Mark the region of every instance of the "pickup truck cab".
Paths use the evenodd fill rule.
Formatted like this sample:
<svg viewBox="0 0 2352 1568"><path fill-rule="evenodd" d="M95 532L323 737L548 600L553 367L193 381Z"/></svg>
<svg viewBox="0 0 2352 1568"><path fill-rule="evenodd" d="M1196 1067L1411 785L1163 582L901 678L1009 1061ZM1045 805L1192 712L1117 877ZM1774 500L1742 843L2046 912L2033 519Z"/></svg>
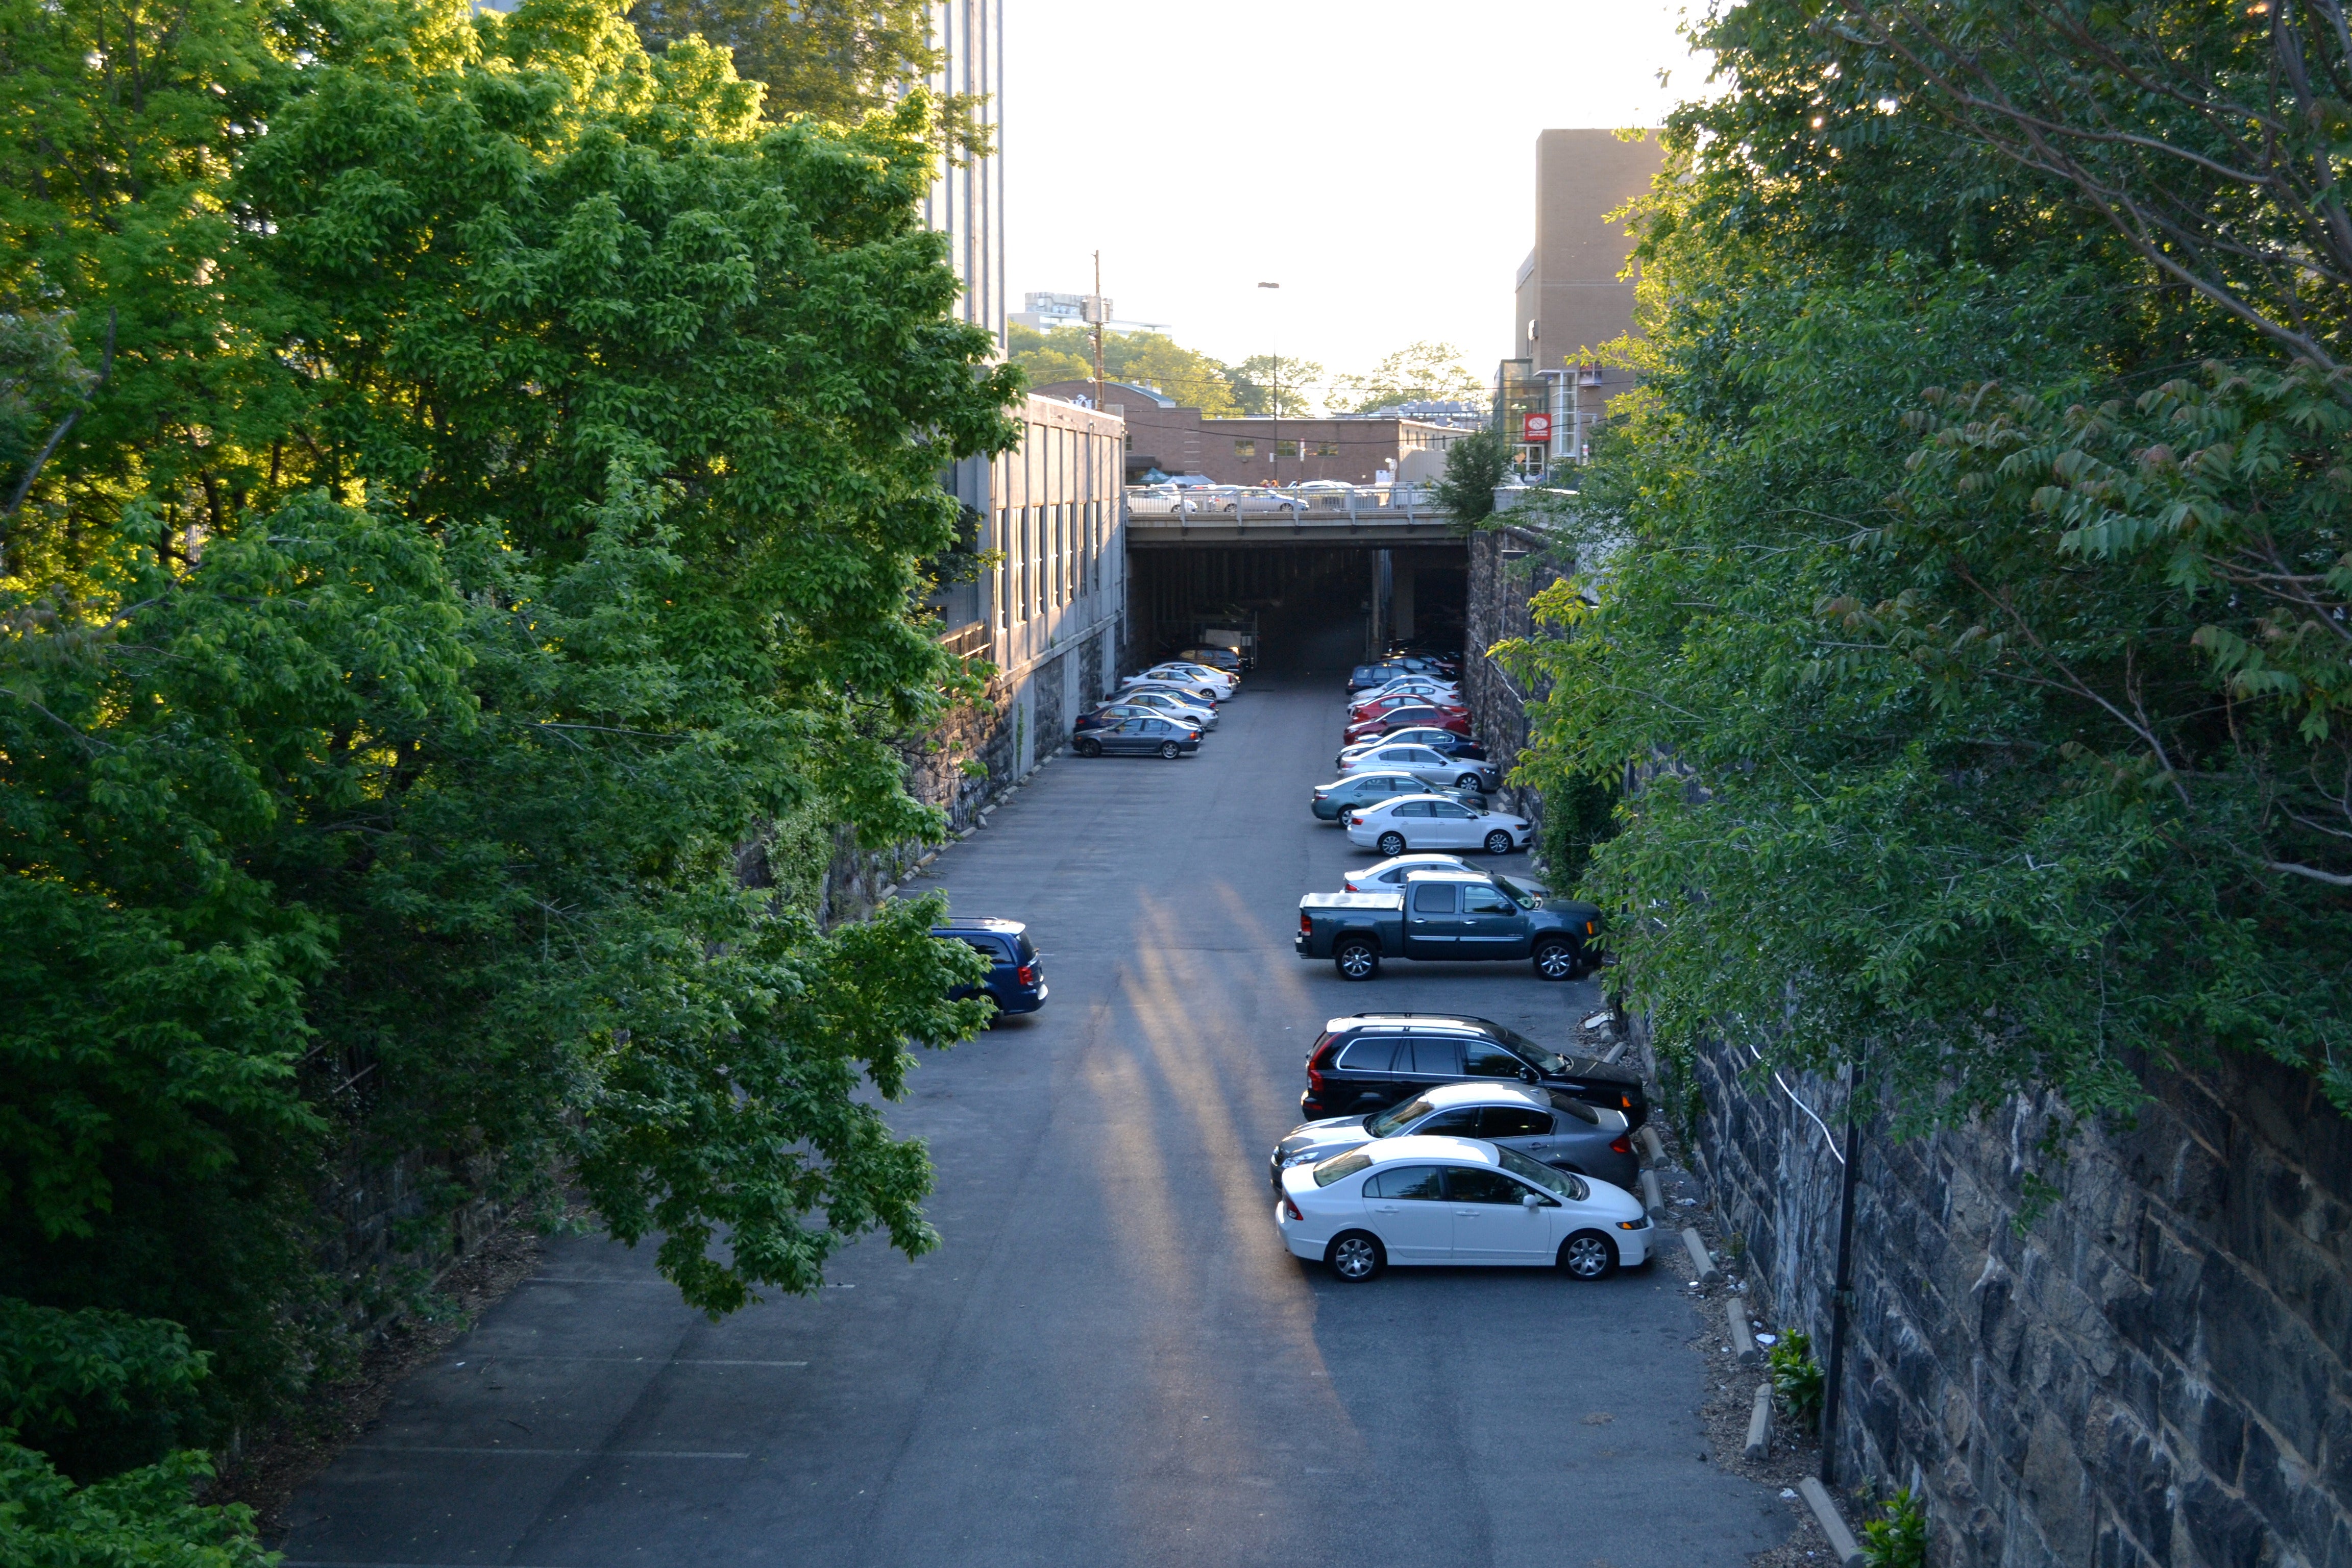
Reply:
<svg viewBox="0 0 2352 1568"><path fill-rule="evenodd" d="M1513 892L1478 872L1433 871L1411 874L1399 892L1309 894L1301 899L1295 950L1301 958L1331 961L1343 979L1363 982L1377 977L1383 960L1398 958L1444 962L1529 960L1541 979L1565 982L1581 971L1601 929L1598 907L1572 900Z"/></svg>

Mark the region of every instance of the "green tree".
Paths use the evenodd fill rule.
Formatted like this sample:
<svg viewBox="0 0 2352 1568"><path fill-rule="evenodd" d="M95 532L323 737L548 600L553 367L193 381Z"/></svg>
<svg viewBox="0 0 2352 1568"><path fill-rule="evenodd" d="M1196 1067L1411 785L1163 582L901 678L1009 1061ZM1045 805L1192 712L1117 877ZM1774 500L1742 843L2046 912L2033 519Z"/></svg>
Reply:
<svg viewBox="0 0 2352 1568"><path fill-rule="evenodd" d="M39 1454L12 1442L0 1430L0 1560L25 1568L269 1568L279 1559L258 1545L250 1511L240 1505L204 1506L193 1501L194 1489L212 1475L210 1464L198 1451L180 1451L164 1461L80 1488L56 1472Z"/></svg>
<svg viewBox="0 0 2352 1568"><path fill-rule="evenodd" d="M1452 513L1458 526L1472 529L1495 515L1494 491L1510 477L1513 468L1512 446L1497 432L1483 428L1457 440L1447 448L1444 472L1435 488L1440 503Z"/></svg>
<svg viewBox="0 0 2352 1568"><path fill-rule="evenodd" d="M1233 369L1234 398L1242 413L1258 416L1312 417L1319 412L1318 395L1327 377L1325 366L1314 361L1266 354L1250 356Z"/></svg>
<svg viewBox="0 0 2352 1568"><path fill-rule="evenodd" d="M1191 350L1155 331L1105 332L1102 347L1104 378L1149 386L1210 417L1231 416L1242 411L1235 396L1234 373L1221 363ZM1094 342L1090 329L1063 326L1044 332L1014 323L1007 330L1010 362L1023 368L1032 386L1056 381L1093 379Z"/></svg>
<svg viewBox="0 0 2352 1568"><path fill-rule="evenodd" d="M787 6L753 0L644 0L632 10L632 20L648 49L659 49L694 36L730 51L739 77L765 86L761 110L772 120L808 117L845 125L890 110L901 98L939 72L946 58L932 30L932 7L928 0L800 0ZM979 117L988 95L949 93L938 98L941 137L959 156L981 156L991 151L989 132Z"/></svg>
<svg viewBox="0 0 2352 1568"><path fill-rule="evenodd" d="M268 1410L330 1352L345 1305L314 1265L321 1162L437 1149L479 1190L526 1204L567 1166L625 1240L663 1232L660 1264L694 1305L723 1312L763 1289L814 1289L833 1250L869 1229L922 1251L929 1162L858 1090L899 1095L917 1048L968 1037L985 1007L942 999L975 965L920 900L829 931L777 890L811 881L783 826L820 816L879 844L940 830L901 787L897 742L970 685L935 646L919 606L926 561L954 546L959 516L932 478L952 458L1008 446L1018 372L989 366L990 335L951 319L956 282L918 208L935 161L936 118L919 97L851 128L766 124L723 53L688 40L648 57L614 4L531 0L505 18L451 1L352 4L318 25L252 4L132 18L150 91L97 92L85 60L114 14L70 0L16 11L24 105L48 70L90 176L70 183L27 115L5 132L13 283L69 309L87 409L26 490L0 590L0 1297L179 1323L215 1370L188 1436ZM111 374L100 384L90 321L116 323Z"/></svg>
<svg viewBox="0 0 2352 1568"><path fill-rule="evenodd" d="M1727 1034L1764 1053L1759 1067L1864 1065L1906 1128L1965 1117L2017 1093L2055 1089L2078 1114L2137 1103L2137 1063L2248 1048L2306 1068L2352 1110L2337 1029L2352 965L2341 645L2347 570L2336 466L2347 388L2325 366L2280 363L2267 328L2165 269L2061 168L2021 160L1956 115L1915 112L1899 61L1779 0L1723 12L1705 33L1730 90L1673 119L1667 175L1639 208L1645 381L1555 517L1577 574L1538 599L1549 634L1504 649L1505 660L1549 688L1526 775L1557 790L1631 767L1648 780L1594 855L1585 890L1649 918L1621 922L1612 943L1672 1049ZM1984 67L2022 82L2042 67L1983 31ZM2187 59L2237 17L2179 14ZM2196 208L2212 246L2238 221L2220 199Z"/></svg>
<svg viewBox="0 0 2352 1568"><path fill-rule="evenodd" d="M1411 401L1483 401L1486 392L1484 381L1467 368L1456 345L1421 340L1389 354L1367 374L1341 376L1333 383L1326 402L1337 412L1365 413Z"/></svg>

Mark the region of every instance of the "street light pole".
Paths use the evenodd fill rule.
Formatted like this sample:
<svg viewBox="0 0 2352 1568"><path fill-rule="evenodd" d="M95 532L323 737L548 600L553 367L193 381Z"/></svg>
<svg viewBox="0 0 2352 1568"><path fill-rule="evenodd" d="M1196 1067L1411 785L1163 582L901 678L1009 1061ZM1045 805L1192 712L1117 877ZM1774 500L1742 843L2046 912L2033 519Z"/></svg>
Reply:
<svg viewBox="0 0 2352 1568"><path fill-rule="evenodd" d="M1272 402L1273 433L1269 444L1269 462L1273 479L1278 479L1278 461L1276 456L1279 447L1280 367L1277 322L1277 329L1270 331L1273 348L1273 398ZM1278 290L1281 287L1278 282L1260 281L1257 289Z"/></svg>
<svg viewBox="0 0 2352 1568"><path fill-rule="evenodd" d="M1094 393L1095 406L1098 411L1103 406L1104 397L1103 351L1103 316L1107 313L1101 306L1101 282L1100 254L1098 249L1093 253L1094 269L1094 296L1095 307L1091 312L1096 318L1093 323Z"/></svg>

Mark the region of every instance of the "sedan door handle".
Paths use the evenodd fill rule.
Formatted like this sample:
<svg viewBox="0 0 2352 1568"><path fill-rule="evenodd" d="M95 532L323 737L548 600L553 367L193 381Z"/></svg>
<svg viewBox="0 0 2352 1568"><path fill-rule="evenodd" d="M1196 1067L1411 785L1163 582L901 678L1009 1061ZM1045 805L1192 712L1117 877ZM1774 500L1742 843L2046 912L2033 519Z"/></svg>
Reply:
<svg viewBox="0 0 2352 1568"><path fill-rule="evenodd" d="M1391 1214L1401 1212L1398 1206L1394 1205L1375 1205L1374 1213Z"/></svg>

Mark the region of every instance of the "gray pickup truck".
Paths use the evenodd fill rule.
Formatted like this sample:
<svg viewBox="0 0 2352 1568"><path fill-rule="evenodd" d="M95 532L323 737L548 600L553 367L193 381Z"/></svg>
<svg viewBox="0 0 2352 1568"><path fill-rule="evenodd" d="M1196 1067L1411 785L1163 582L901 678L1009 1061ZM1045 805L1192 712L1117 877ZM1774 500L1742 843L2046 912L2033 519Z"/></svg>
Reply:
<svg viewBox="0 0 2352 1568"><path fill-rule="evenodd" d="M1580 973L1600 932L1601 911L1593 905L1559 898L1516 895L1485 875L1440 869L1412 874L1400 892L1310 894L1301 899L1295 950L1303 959L1332 961L1343 980L1362 981L1376 978L1384 958L1450 962L1528 959L1543 980L1566 981Z"/></svg>

